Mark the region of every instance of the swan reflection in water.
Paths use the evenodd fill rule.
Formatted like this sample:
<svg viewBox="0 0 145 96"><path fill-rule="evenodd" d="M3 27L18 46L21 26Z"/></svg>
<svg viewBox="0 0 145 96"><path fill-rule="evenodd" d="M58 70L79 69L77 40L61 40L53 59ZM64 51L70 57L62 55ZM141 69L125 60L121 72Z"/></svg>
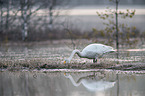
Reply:
<svg viewBox="0 0 145 96"><path fill-rule="evenodd" d="M90 75L85 77L81 77L76 83L72 76L68 73L65 73L64 76L69 79L70 79L70 80L75 87L76 85L76 87L80 85L81 84L87 89L90 91L104 91L106 89L112 88L115 84L117 82L113 82L104 80L104 78L101 78L101 79L97 76L92 75L94 76Z"/></svg>

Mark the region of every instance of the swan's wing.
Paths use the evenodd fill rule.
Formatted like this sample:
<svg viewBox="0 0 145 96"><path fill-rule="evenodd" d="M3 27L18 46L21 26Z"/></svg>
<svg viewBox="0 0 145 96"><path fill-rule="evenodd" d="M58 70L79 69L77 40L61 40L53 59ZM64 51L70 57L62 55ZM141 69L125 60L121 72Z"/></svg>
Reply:
<svg viewBox="0 0 145 96"><path fill-rule="evenodd" d="M88 54L89 53L93 54L92 53L101 55L102 54L103 54L105 50L104 50L103 46L106 46L102 44L91 44L89 45L82 50L82 52Z"/></svg>
<svg viewBox="0 0 145 96"><path fill-rule="evenodd" d="M84 53L88 51L91 52L96 53L100 55L107 53L112 52L114 51L112 47L111 46L107 46L102 44L92 44L88 45L88 46L84 48L82 52L84 52Z"/></svg>
<svg viewBox="0 0 145 96"><path fill-rule="evenodd" d="M99 55L96 51L88 50L84 51L83 52L84 56L87 58L92 59Z"/></svg>

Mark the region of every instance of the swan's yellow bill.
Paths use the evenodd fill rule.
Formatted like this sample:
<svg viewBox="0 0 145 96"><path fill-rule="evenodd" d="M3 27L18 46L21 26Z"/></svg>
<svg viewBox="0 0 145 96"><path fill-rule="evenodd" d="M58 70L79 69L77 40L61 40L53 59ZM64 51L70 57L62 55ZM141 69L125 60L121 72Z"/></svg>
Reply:
<svg viewBox="0 0 145 96"><path fill-rule="evenodd" d="M66 73L63 74L66 75Z"/></svg>
<svg viewBox="0 0 145 96"><path fill-rule="evenodd" d="M64 61L64 64L66 64L66 61Z"/></svg>

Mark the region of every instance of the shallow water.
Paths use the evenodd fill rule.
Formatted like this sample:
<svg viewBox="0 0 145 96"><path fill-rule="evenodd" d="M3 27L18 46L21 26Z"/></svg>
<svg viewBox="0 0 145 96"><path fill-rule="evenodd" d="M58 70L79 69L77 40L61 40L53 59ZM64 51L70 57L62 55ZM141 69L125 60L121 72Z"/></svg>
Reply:
<svg viewBox="0 0 145 96"><path fill-rule="evenodd" d="M145 74L137 74L121 73L117 74L114 72L107 72L103 71L93 72L77 72L73 73L57 72L38 72L40 71L34 72L10 72L6 71L4 72L0 72L0 96L144 96L145 92Z"/></svg>

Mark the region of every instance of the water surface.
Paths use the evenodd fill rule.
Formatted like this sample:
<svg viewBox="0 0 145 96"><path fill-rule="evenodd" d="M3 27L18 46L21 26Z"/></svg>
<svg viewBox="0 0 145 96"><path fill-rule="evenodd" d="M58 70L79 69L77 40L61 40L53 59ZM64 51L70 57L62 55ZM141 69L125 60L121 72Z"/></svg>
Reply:
<svg viewBox="0 0 145 96"><path fill-rule="evenodd" d="M4 72L0 72L0 96L144 96L145 92L145 74L138 74L109 72L102 71L94 72L82 72L69 73L61 72L38 72L40 71L34 72L10 72L6 71Z"/></svg>

